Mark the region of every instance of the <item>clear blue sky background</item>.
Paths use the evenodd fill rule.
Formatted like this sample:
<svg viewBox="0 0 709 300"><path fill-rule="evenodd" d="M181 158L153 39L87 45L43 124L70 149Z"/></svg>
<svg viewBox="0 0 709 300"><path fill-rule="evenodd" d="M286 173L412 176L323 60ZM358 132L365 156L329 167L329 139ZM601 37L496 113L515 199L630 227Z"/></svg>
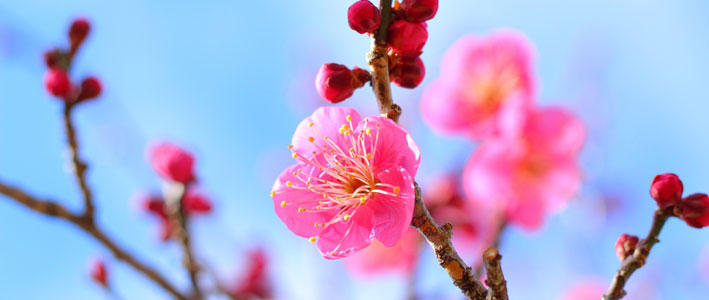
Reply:
<svg viewBox="0 0 709 300"><path fill-rule="evenodd" d="M138 189L159 189L159 181L144 161L144 148L155 139L172 139L194 150L204 189L214 196L216 215L195 222L198 252L227 277L239 271L246 248L264 244L272 256L278 299L395 299L403 297L403 280L393 277L370 280L351 279L340 262L325 261L307 241L288 232L272 211L269 189L278 172L291 163L286 147L297 123L320 104L311 81L320 63L332 62L363 66L370 41L347 28L346 11L351 1L68 1L7 0L0 2L0 179L79 208L79 193L67 171L59 103L43 91L41 53L49 47L65 43L65 31L72 17L84 15L93 20L93 32L75 64L74 78L96 73L105 83L105 93L99 101L77 108L76 117L83 153L91 165L89 180L95 191L101 224L119 241L155 265L181 286L187 286L177 247L156 242L155 222L138 212L131 200ZM589 139L582 158L586 181L581 193L562 214L552 217L537 235L510 230L503 241L504 264L512 299L552 299L578 278L596 277L608 281L618 265L612 245L621 231L645 235L654 206L646 191L654 174L671 170L681 175L687 192L709 191L709 154L708 98L706 88L709 81L709 5L699 1L494 1L442 0L438 16L429 25L430 38L423 57L429 72L423 88L437 77L442 54L457 38L468 33L484 34L503 26L525 32L537 50L535 69L540 82L539 100L543 105L558 104L574 109L589 126ZM99 245L65 223L39 216L5 199L0 199L0 294L2 299L102 299L106 297L86 276L87 260L96 255L110 256ZM697 260L709 237L709 231L694 230L672 219L647 265L629 282L630 290L657 293L656 299L706 299L709 285L698 278ZM461 139L437 136L422 122L417 108L421 89L411 91L395 88L394 96L404 109L403 123L410 128L424 155L418 178L424 183L439 173L462 164L475 147ZM167 299L166 295L129 268L109 258L113 284L126 299ZM423 256L420 292L433 300L459 296L427 250ZM348 103L367 115L376 110L371 92L363 88ZM619 209L607 209L608 198L619 199Z"/></svg>

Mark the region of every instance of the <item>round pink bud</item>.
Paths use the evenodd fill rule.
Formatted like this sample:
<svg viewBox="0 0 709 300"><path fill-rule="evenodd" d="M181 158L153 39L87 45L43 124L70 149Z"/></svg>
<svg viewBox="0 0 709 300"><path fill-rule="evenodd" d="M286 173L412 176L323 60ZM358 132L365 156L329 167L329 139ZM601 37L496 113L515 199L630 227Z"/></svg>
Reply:
<svg viewBox="0 0 709 300"><path fill-rule="evenodd" d="M57 97L67 97L71 93L72 89L72 84L66 72L59 68L53 68L46 72L44 78L45 86L48 92L53 95Z"/></svg>
<svg viewBox="0 0 709 300"><path fill-rule="evenodd" d="M337 103L349 98L353 94L355 87L353 83L355 81L355 77L350 69L343 65L332 63L321 65L315 81L316 89L320 96L332 103Z"/></svg>
<svg viewBox="0 0 709 300"><path fill-rule="evenodd" d="M95 77L89 77L84 79L81 84L81 89L76 102L95 98L99 96L102 90L102 86L100 81Z"/></svg>
<svg viewBox="0 0 709 300"><path fill-rule="evenodd" d="M679 202L677 209L679 212L679 216L690 226L697 228L702 228L709 225L709 195L701 193L697 193L686 197Z"/></svg>
<svg viewBox="0 0 709 300"><path fill-rule="evenodd" d="M92 280L104 287L108 287L108 274L106 266L102 259L97 259L92 261L89 267L89 274Z"/></svg>
<svg viewBox="0 0 709 300"><path fill-rule="evenodd" d="M403 0L401 3L401 8L404 12L406 20L413 23L418 23L426 21L432 19L435 15L438 9L438 0Z"/></svg>
<svg viewBox="0 0 709 300"><path fill-rule="evenodd" d="M390 78L392 82L401 87L413 89L421 83L425 75L425 67L423 61L418 57L405 57L397 59L399 60L391 67Z"/></svg>
<svg viewBox="0 0 709 300"><path fill-rule="evenodd" d="M166 180L182 183L187 183L193 181L195 178L193 167L194 163L194 159L191 154L175 145L163 143L152 147L149 153L149 158L153 168L159 176Z"/></svg>
<svg viewBox="0 0 709 300"><path fill-rule="evenodd" d="M372 33L376 31L380 25L380 10L368 0L359 0L350 6L348 10L348 21L350 28L351 28L361 34L366 33Z"/></svg>
<svg viewBox="0 0 709 300"><path fill-rule="evenodd" d="M629 256L633 254L638 243L639 239L638 236L630 235L623 233L617 240L615 245L615 249L618 259L622 262Z"/></svg>
<svg viewBox="0 0 709 300"><path fill-rule="evenodd" d="M69 38L72 45L77 45L81 43L87 36L90 30L90 24L88 20L84 18L76 18L72 23L69 30Z"/></svg>
<svg viewBox="0 0 709 300"><path fill-rule="evenodd" d="M658 206L662 209L675 205L681 198L683 190L683 184L676 174L666 173L655 176L652 182L650 190L650 195L657 202Z"/></svg>
<svg viewBox="0 0 709 300"><path fill-rule="evenodd" d="M388 45L393 51L405 56L417 56L423 48L428 38L428 32L425 23L411 23L404 20L397 20L392 23L388 29Z"/></svg>

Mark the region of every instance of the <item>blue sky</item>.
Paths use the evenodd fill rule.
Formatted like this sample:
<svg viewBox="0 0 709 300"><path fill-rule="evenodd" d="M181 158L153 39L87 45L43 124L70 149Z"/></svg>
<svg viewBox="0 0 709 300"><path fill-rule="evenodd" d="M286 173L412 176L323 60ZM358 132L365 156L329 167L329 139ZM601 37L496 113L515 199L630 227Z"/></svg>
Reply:
<svg viewBox="0 0 709 300"><path fill-rule="evenodd" d="M171 139L194 151L203 188L212 195L217 207L215 215L195 222L199 253L226 275L238 272L246 248L263 244L274 258L273 269L280 299L332 299L334 290L339 299L394 299L403 294L403 280L391 277L368 281L350 278L340 263L321 259L312 245L290 233L273 213L268 192L277 174L291 162L286 148L297 123L323 102L314 94L313 79L319 65L330 62L364 66L369 39L348 29L345 12L351 1L304 0L300 1L70 1L7 0L0 3L0 179L78 208L79 191L68 174L59 103L43 91L41 54L47 48L65 43L65 31L73 16L88 16L95 27L73 70L74 79L94 73L104 81L105 93L100 100L77 109L76 118L82 150L90 164L89 181L95 190L101 224L123 244L151 262L183 287L188 283L180 268L179 248L156 242L155 222L138 212L131 199L138 190L158 190L160 182L145 163L144 150L152 140ZM456 39L466 34L484 34L501 27L513 28L526 34L537 50L535 68L540 86L538 97L542 105L559 104L574 110L588 124L590 136L582 157L586 182L578 198L535 235L512 230L505 236L502 253L512 298L552 299L577 278L594 277L609 280L617 265L612 243L621 232L646 234L654 206L647 193L650 181L656 173L672 171L681 175L687 192L707 191L709 131L704 113L709 110L706 88L709 65L709 4L697 1L490 1L442 0L438 16L429 23L430 37L423 56L428 75L419 90L394 89L394 97L404 110L403 120L422 149L421 183L464 162L475 146L460 139L436 135L422 121L417 107L421 91L438 76L441 56ZM6 299L102 299L107 297L86 278L86 263L92 256L109 254L69 225L34 214L5 199L0 199L0 289ZM671 220L649 262L631 281L629 289L659 292L657 299L702 299L709 289L698 277L697 260L709 235ZM127 298L166 299L166 295L124 265L108 259L116 288ZM429 253L423 253L421 294L456 297L457 293ZM377 109L370 91L362 88L346 103L367 116ZM620 211L605 215L601 196L611 194L621 199Z"/></svg>

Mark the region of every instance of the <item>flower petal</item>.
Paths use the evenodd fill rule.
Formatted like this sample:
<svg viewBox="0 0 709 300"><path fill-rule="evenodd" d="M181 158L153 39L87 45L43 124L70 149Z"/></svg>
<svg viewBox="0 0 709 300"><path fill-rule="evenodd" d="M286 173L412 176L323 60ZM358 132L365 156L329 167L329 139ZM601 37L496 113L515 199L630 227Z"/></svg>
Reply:
<svg viewBox="0 0 709 300"><path fill-rule="evenodd" d="M397 243L409 226L411 222L415 201L415 193L413 180L404 168L384 170L376 175L380 182L393 186L398 187L398 196L394 196L378 194L366 204L372 211L372 220L374 227L374 232L377 240L387 247L392 247ZM392 188L382 188L387 191L393 192Z"/></svg>
<svg viewBox="0 0 709 300"><path fill-rule="evenodd" d="M370 245L374 237L374 232L372 226L372 212L366 205L358 208L357 210L348 221L339 221L324 228L318 235L317 247L325 259L337 259L346 257Z"/></svg>
<svg viewBox="0 0 709 300"><path fill-rule="evenodd" d="M345 142L345 138L338 130L345 124L351 124L355 126L360 122L361 118L357 111L351 108L330 106L321 107L314 111L312 115L302 121L297 127L292 139L293 151L301 155L308 157L312 156L313 151L320 152L326 142L324 138L332 139L338 146L349 145L349 142ZM351 118L351 122L346 121L349 115Z"/></svg>
<svg viewBox="0 0 709 300"><path fill-rule="evenodd" d="M532 114L530 119L525 128L525 135L527 140L536 151L542 151L553 155L568 156L576 155L583 145L585 138L585 127L581 121L570 112L560 107L550 107L541 109Z"/></svg>
<svg viewBox="0 0 709 300"><path fill-rule="evenodd" d="M360 134L364 134L364 143L369 153L372 153L373 166L378 170L385 170L391 168L403 167L408 172L411 177L415 176L420 163L420 150L407 130L400 125L387 118L378 116L372 116L360 122L355 130ZM370 130L370 134L366 134L366 130Z"/></svg>

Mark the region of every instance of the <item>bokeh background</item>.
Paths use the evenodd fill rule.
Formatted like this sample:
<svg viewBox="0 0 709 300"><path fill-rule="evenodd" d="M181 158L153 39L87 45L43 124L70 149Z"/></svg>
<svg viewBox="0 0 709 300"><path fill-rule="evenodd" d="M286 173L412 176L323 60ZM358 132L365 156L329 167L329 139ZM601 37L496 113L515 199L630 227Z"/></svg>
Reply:
<svg viewBox="0 0 709 300"><path fill-rule="evenodd" d="M262 244L272 257L271 269L278 299L401 299L404 294L404 280L394 276L365 280L351 277L340 262L321 259L314 246L290 233L274 214L268 191L279 172L291 163L287 146L297 123L324 102L318 98L312 82L320 64L330 62L364 66L370 40L348 29L345 12L352 1L67 1L5 0L0 3L0 179L79 208L79 193L68 173L59 102L44 92L42 52L63 42L70 19L85 15L94 22L91 35L74 65L73 78L95 73L104 81L105 92L99 101L79 107L76 116L82 150L91 165L88 177L97 197L100 223L121 242L165 272L174 281L186 286L188 280L181 270L179 248L158 242L155 222L137 210L134 197L139 190L159 190L159 181L146 163L144 151L153 140L173 140L196 152L201 186L216 202L216 214L194 222L198 255L205 258L228 280L243 269L245 250ZM582 156L585 179L581 192L562 213L551 217L538 233L531 234L512 229L504 236L502 250L511 299L553 299L576 281L590 278L608 282L618 266L612 244L621 232L645 235L655 206L647 192L653 175L668 171L679 173L687 192L709 191L709 154L708 98L706 88L709 83L709 3L698 1L515 1L441 0L438 16L429 23L430 38L422 56L429 74L419 90L393 88L396 101L404 108L402 123L409 128L424 153L418 180L424 184L443 172L461 167L475 146L461 139L436 135L422 121L417 108L421 91L438 76L442 55L462 34L486 34L501 26L522 31L535 44L539 103L563 105L578 113L589 128L589 138ZM87 261L96 255L107 257L114 286L127 299L167 299L165 294L132 270L113 260L100 246L66 223L36 215L6 199L0 199L0 299L103 299L107 297L86 275ZM647 266L633 276L628 288L637 299L706 299L709 289L699 263L709 240L709 231L692 229L673 218L665 228ZM423 252L419 293L429 299L460 299L428 248ZM362 88L345 105L356 107L364 115L375 113L376 106L371 91Z"/></svg>

